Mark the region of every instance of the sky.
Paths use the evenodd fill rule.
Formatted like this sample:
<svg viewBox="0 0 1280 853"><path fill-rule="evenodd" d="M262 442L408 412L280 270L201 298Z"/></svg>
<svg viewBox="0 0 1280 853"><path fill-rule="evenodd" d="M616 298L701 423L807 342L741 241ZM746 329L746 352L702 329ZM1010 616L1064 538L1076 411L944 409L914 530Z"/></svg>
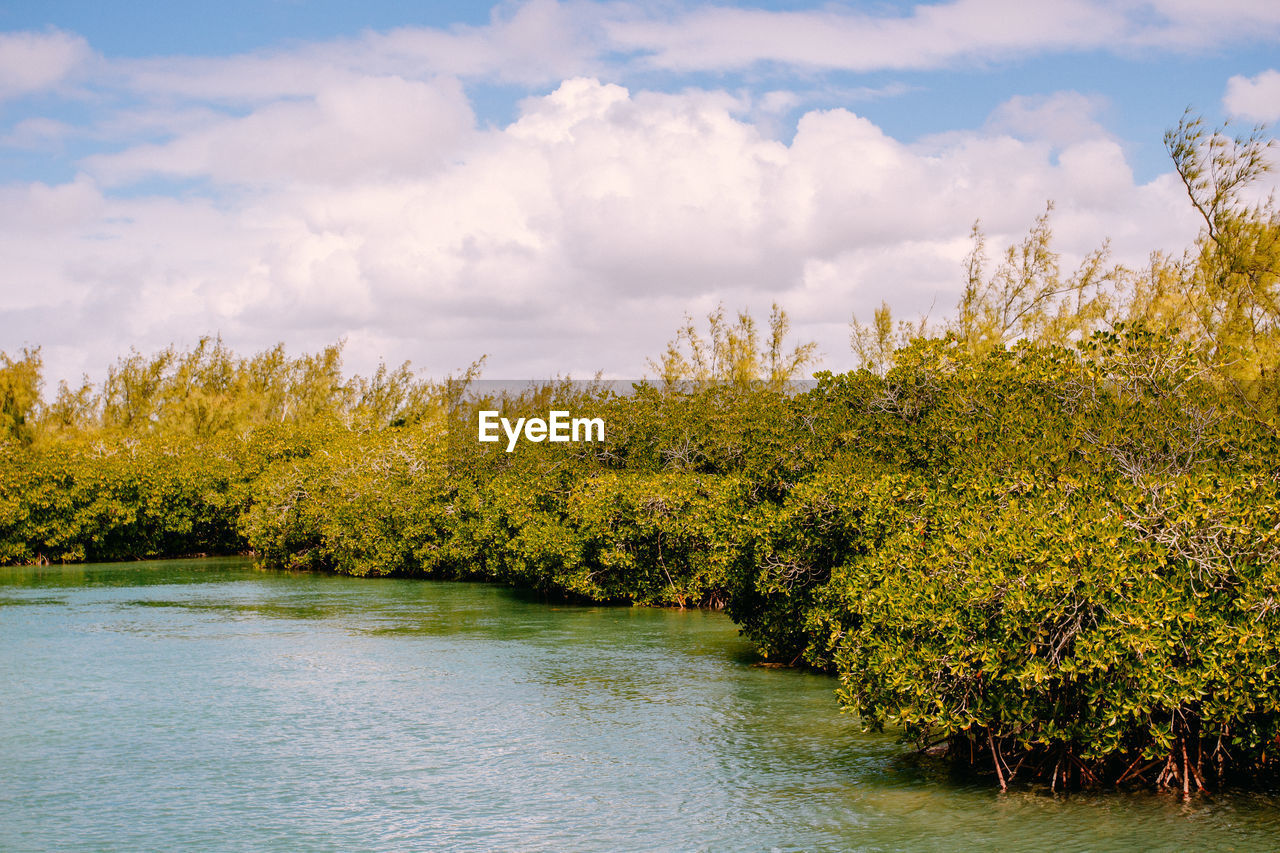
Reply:
<svg viewBox="0 0 1280 853"><path fill-rule="evenodd" d="M817 341L825 370L853 368L848 323L887 301L899 317L949 318L959 297L972 226L980 221L992 257L1023 236L1051 201L1055 246L1066 269L1109 240L1113 260L1138 268L1156 250L1180 253L1195 241L1199 225L1163 148L1162 135L1187 109L1239 131L1280 119L1280 4L1269 0L947 0L940 2L728 2L545 0L475 3L308 0L234 0L213 4L0 1L0 351L40 346L49 394L59 380L100 379L117 358L216 335L245 356L282 342L296 355L343 340L347 369L367 373L383 360L442 377L484 356L486 378L641 377L688 313L699 320L719 305L764 319L775 301L789 313L795 341Z"/></svg>

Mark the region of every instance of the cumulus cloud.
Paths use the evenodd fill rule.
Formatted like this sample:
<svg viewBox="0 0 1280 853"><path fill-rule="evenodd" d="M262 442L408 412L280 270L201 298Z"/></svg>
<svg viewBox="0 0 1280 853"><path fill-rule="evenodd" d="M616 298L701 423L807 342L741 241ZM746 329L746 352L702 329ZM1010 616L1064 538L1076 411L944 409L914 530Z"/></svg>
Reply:
<svg viewBox="0 0 1280 853"><path fill-rule="evenodd" d="M791 311L798 335L819 340L831 367L848 366L847 319L888 299L901 313L949 314L957 296L970 224L981 217L994 250L1022 234L1049 198L1056 199L1058 244L1071 261L1112 236L1118 257L1139 264L1151 248L1180 248L1197 230L1175 180L1136 185L1120 145L1085 120L1093 104L1068 94L1004 105L985 129L902 143L865 118L845 109L808 111L789 143L778 142L745 117L742 99L718 91L651 92L576 77L522 104L519 117L505 128L477 129L453 85L372 77L345 81L313 99L262 105L245 116L197 122L162 145L144 144L90 161L85 173L67 184L10 186L0 193L0 245L9 279L27 286L4 288L5 346L78 341L77 347L51 346L45 353L55 378L98 368L133 344L145 350L219 331L238 349L253 350L282 339L295 347L318 347L346 336L352 367L369 370L375 357L408 358L438 374L490 353L488 376L517 377L560 373L638 375L686 312L704 313L720 302L764 314L775 299ZM211 193L167 198L109 191L109 182L168 173L208 181Z"/></svg>
<svg viewBox="0 0 1280 853"><path fill-rule="evenodd" d="M1233 116L1253 121L1268 122L1280 120L1280 71L1267 70L1251 78L1238 75L1229 80L1223 101L1225 109Z"/></svg>
<svg viewBox="0 0 1280 853"><path fill-rule="evenodd" d="M84 38L55 30L43 33L21 32L0 33L0 100L40 91L57 85L92 56Z"/></svg>

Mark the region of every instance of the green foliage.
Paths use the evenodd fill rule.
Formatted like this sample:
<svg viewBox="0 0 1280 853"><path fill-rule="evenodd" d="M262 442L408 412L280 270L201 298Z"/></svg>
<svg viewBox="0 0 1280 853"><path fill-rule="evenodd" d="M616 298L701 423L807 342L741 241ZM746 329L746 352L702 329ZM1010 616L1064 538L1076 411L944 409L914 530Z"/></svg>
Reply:
<svg viewBox="0 0 1280 853"><path fill-rule="evenodd" d="M454 495L437 435L423 427L363 435L331 423L310 429L313 452L284 456L272 462L255 482L251 502L241 521L241 530L260 558L271 565L329 569L359 576L438 571L450 566L446 550L441 548L449 518L456 510L450 502Z"/></svg>
<svg viewBox="0 0 1280 853"><path fill-rule="evenodd" d="M734 478L677 473L651 475L607 472L581 481L568 498L564 523L569 527L579 552L564 586L568 591L595 600L629 600L644 604L723 604L727 569L734 556L733 543L723 535L745 511L744 485Z"/></svg>
<svg viewBox="0 0 1280 853"><path fill-rule="evenodd" d="M113 445L65 442L36 448L0 450L0 507L0 558L8 563L29 562L136 559L149 557L234 551L244 547L235 526L235 501L252 470L228 443L198 447L160 443Z"/></svg>
<svg viewBox="0 0 1280 853"><path fill-rule="evenodd" d="M782 526L784 548L762 566L780 565L755 586L775 593L773 622L742 621L766 646L784 637L780 650L839 673L841 699L873 727L892 725L920 744L949 741L963 754L989 755L1004 782L1019 770L1060 783L1115 779L1144 770L1162 783L1194 787L1262 767L1277 732L1277 599L1280 595L1280 484L1275 425L1255 419L1201 379L1203 366L1187 346L1136 330L1094 338L1076 354L1047 346L995 352L978 361L940 358L948 347L918 347L918 359L889 373L880 396L865 397L861 410L910 421L916 444L912 457L852 495L843 477L815 477L795 511L807 514ZM793 532L816 527L840 545L833 553Z"/></svg>

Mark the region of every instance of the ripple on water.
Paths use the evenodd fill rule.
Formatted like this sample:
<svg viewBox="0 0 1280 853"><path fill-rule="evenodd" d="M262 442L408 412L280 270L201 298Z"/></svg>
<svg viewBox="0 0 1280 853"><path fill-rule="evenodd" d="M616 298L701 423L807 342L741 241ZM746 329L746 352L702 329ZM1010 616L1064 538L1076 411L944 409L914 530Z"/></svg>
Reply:
<svg viewBox="0 0 1280 853"><path fill-rule="evenodd" d="M233 560L0 573L0 605L0 633L0 849L400 850L601 850L628 849L750 850L1149 849L1267 849L1278 827L1276 799L1255 794L1187 805L1162 797L1000 795L984 786L954 781L928 763L906 760L892 737L865 734L835 706L830 679L756 667L731 623L720 614L620 608L550 606L490 585L265 574Z"/></svg>

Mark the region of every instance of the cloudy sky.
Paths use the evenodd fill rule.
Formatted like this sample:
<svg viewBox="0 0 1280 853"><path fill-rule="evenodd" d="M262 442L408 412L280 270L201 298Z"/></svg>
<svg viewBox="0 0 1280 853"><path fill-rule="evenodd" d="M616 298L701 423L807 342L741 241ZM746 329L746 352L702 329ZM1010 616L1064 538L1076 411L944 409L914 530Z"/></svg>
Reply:
<svg viewBox="0 0 1280 853"><path fill-rule="evenodd" d="M159 0L0 2L0 350L41 345L50 381L100 376L118 355L217 334L244 354L284 341L296 353L346 338L349 369L405 360L438 377L488 353L486 377L640 376L683 317L723 305L764 316L775 300L791 313L798 336L819 341L827 369L852 367L847 321L886 300L902 315L949 316L957 298L971 225L980 218L994 250L1019 237L1052 199L1057 246L1068 263L1109 238L1116 258L1138 266L1152 249L1182 250L1198 231L1160 137L1190 105L1214 124L1280 121L1280 4L1270 0L996 0L717 3L542 0L484 3L237 0L191 8Z"/></svg>

